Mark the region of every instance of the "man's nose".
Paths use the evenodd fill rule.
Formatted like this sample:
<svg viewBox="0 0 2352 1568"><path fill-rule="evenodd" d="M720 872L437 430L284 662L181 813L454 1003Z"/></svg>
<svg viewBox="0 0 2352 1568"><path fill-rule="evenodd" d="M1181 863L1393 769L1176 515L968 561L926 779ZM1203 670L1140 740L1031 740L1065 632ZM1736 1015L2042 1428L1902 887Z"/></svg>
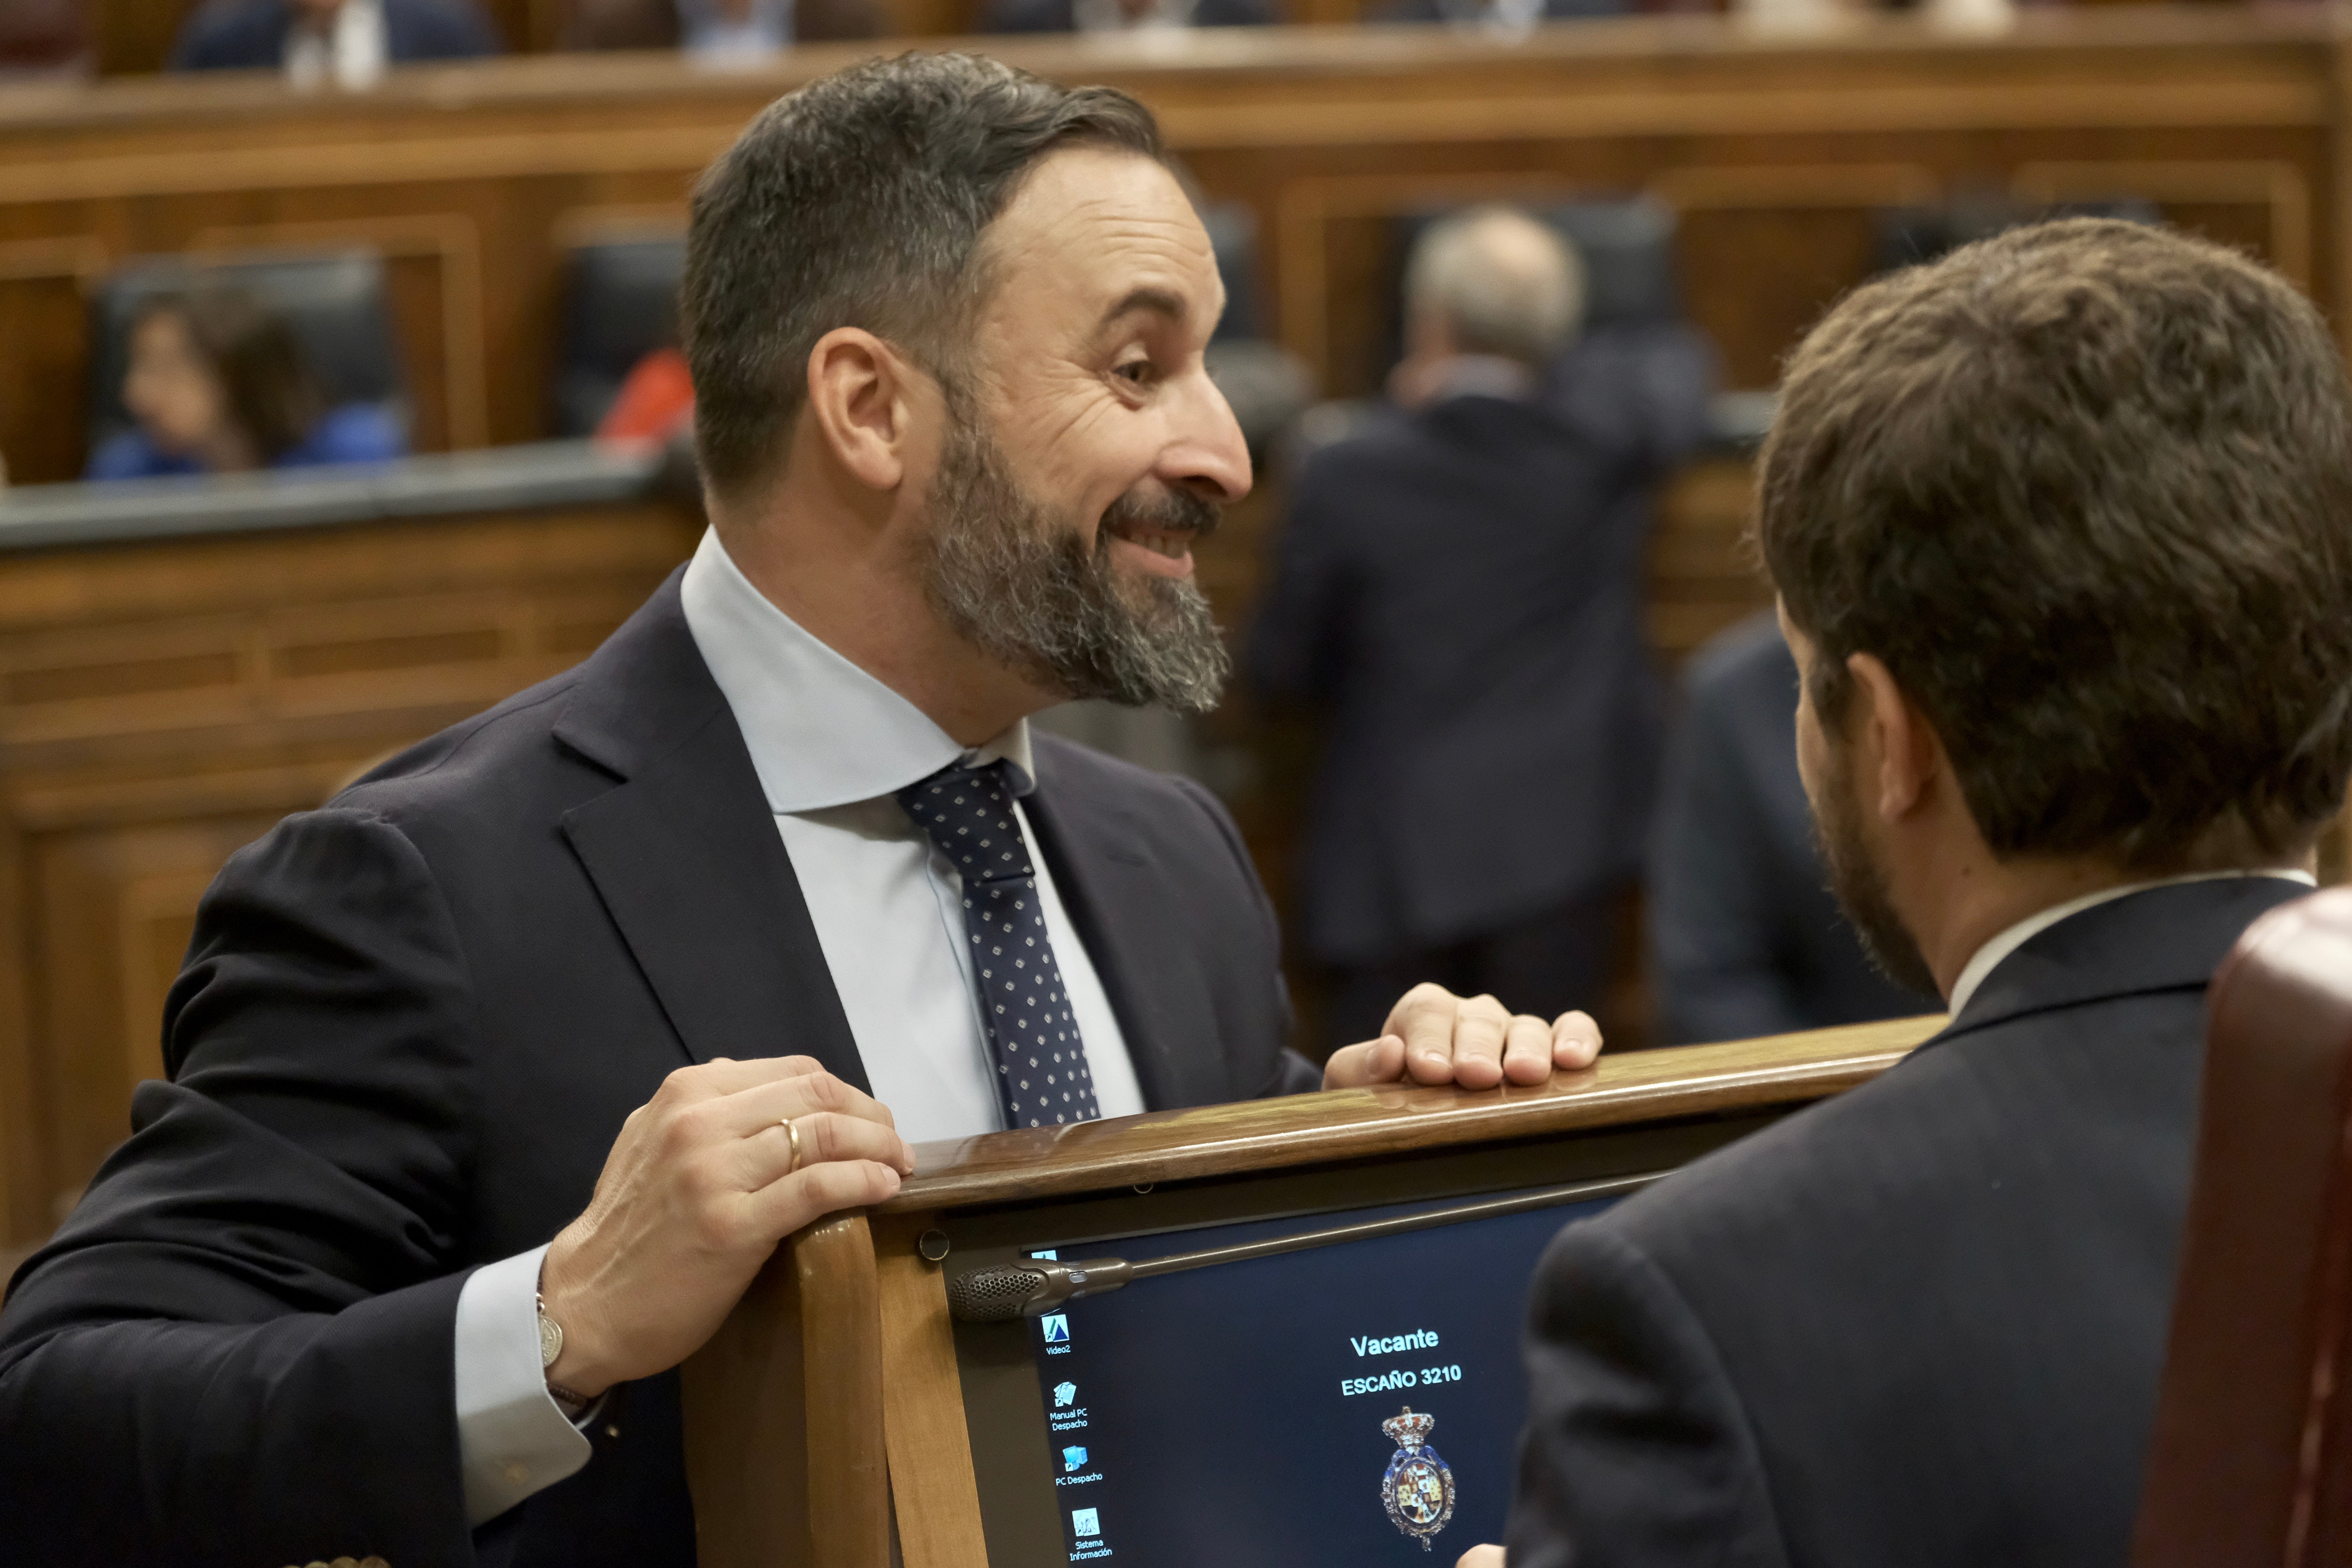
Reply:
<svg viewBox="0 0 2352 1568"><path fill-rule="evenodd" d="M1158 473L1162 481L1227 505L1246 497L1254 481L1246 441L1226 397L1203 370L1187 378L1183 395L1171 409L1172 426Z"/></svg>

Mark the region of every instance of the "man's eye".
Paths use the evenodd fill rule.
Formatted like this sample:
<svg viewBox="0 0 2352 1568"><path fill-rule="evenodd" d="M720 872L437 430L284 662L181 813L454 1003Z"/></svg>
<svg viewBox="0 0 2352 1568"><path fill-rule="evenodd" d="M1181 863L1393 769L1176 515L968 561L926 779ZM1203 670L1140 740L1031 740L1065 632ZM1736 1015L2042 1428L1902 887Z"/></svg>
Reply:
<svg viewBox="0 0 2352 1568"><path fill-rule="evenodd" d="M1155 368L1149 359L1126 363L1116 367L1113 374L1137 385L1148 384L1154 377Z"/></svg>

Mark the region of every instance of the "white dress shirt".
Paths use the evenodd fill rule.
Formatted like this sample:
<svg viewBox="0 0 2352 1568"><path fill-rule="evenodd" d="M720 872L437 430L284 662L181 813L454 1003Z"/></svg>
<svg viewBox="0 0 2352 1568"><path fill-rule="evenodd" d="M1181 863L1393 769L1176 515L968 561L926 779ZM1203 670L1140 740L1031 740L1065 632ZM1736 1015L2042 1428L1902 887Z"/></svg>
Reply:
<svg viewBox="0 0 2352 1568"><path fill-rule="evenodd" d="M707 64L756 64L789 47L794 37L794 0L751 0L740 17L730 17L718 0L677 0L681 29L681 49L688 58Z"/></svg>
<svg viewBox="0 0 2352 1568"><path fill-rule="evenodd" d="M2000 963L2033 937L2066 919L2104 903L2150 889L2188 883L2248 877L2274 877L2316 887L2315 877L2295 868L2188 874L2104 889L2051 907L2010 926L1982 945L1971 957L1954 984L1948 1002L1948 1013L1955 1020Z"/></svg>
<svg viewBox="0 0 2352 1568"><path fill-rule="evenodd" d="M384 74L389 54L387 31L380 0L343 0L324 35L299 24L288 32L282 61L288 79L299 89L314 89L331 79L336 86L352 91L374 85Z"/></svg>
<svg viewBox="0 0 2352 1568"><path fill-rule="evenodd" d="M1081 1032L1101 1114L1108 1119L1145 1109L1130 1056L1097 972L1063 905L1018 798L1032 793L1035 773L1025 720L979 748L964 748L903 698L793 622L745 578L709 531L686 572L680 591L687 626L738 721L794 872L876 1099L892 1110L900 1134L916 1142L1001 1130L1005 1122L971 967L959 873L896 802L895 792L950 765L1005 760L1065 991ZM457 1302L455 1375L462 1468L469 1521L478 1525L587 1464L589 1442L546 1393L538 1358L535 1294L542 1247L476 1271Z"/></svg>

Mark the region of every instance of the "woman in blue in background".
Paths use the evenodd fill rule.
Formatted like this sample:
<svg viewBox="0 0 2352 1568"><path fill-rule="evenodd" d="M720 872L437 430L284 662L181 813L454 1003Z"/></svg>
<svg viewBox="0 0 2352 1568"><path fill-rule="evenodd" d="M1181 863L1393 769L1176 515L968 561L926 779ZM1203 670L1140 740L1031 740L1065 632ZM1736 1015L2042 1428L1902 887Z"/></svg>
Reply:
<svg viewBox="0 0 2352 1568"><path fill-rule="evenodd" d="M377 405L354 404L331 408L291 328L244 289L214 285L152 299L142 307L130 330L130 363L121 396L136 427L107 442L90 458L86 478L109 479L370 462L403 456L406 440L394 420Z"/></svg>

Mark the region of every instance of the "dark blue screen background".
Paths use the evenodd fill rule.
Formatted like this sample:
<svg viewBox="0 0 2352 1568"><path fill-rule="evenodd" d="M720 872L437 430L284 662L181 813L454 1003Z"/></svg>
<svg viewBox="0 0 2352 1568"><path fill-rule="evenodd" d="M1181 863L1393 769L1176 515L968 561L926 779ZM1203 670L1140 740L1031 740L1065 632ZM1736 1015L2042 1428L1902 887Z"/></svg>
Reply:
<svg viewBox="0 0 2352 1568"><path fill-rule="evenodd" d="M1043 1321L1030 1327L1055 1447L1057 1504L1073 1562L1108 1561L1139 1568L1374 1568L1381 1564L1449 1564L1469 1544L1501 1539L1526 1399L1519 1348L1527 1288L1540 1251L1563 1225L1608 1206L1604 1199L1148 1279L1066 1306L1066 1341L1050 1345ZM1429 1552L1390 1523L1380 1497L1381 1480L1397 1447L1380 1426L1407 1405L1437 1417L1428 1441L1454 1472L1456 1513ZM1064 1258L1147 1258L1296 1233L1342 1216L1255 1223L1061 1248ZM1436 1347L1360 1356L1350 1338L1398 1338L1433 1331ZM1347 1394L1342 1381L1412 1372L1416 1386ZM1073 1510L1095 1510L1098 1535L1074 1534ZM1348 1214L1348 1222L1436 1206L1423 1204ZM1430 1368L1457 1368L1460 1380L1425 1381ZM1069 1405L1055 1408L1056 1386L1076 1384ZM1087 1450L1075 1468L1065 1463L1068 1446Z"/></svg>

